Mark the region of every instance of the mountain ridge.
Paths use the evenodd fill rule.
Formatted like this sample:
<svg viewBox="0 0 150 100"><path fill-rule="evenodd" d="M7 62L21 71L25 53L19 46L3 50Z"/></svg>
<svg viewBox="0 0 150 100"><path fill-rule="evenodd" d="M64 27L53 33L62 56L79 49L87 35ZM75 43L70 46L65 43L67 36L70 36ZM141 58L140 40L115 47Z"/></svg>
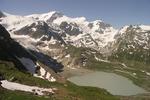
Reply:
<svg viewBox="0 0 150 100"><path fill-rule="evenodd" d="M37 22L38 21L43 21L51 28L62 36L66 43L68 42L69 44L72 43L72 45L79 47L83 46L86 47L92 45L98 50L101 48L96 48L101 46L104 47L109 41L113 41L113 37L115 34L117 30L112 27L111 25L107 24L106 24L100 20L97 20L92 22L88 22L84 17L74 18L68 17L62 14L61 13L59 17L59 13L53 11L48 13L38 15L22 16L8 15L7 17L3 18L1 19L3 19L0 23L8 29L11 33L16 32L20 30L24 27L29 26L32 24ZM87 38L90 39L91 42L89 44L86 40ZM107 39L108 34L109 35L112 35L108 37L112 39ZM102 37L103 38L98 38L98 37ZM13 21L10 20L13 19ZM34 28L33 28L34 30L36 29ZM76 37L73 36L75 35ZM49 21L50 20L52 21Z"/></svg>
<svg viewBox="0 0 150 100"><path fill-rule="evenodd" d="M60 71L66 71L66 69L72 70L83 68L84 69L97 70L110 72L119 74L128 78L132 80L136 84L140 86L149 91L150 91L150 62L149 64L150 58L150 25L131 25L125 26L119 29L115 29L112 25L106 23L100 20L97 20L92 22L88 22L85 17L75 18L67 17L66 15L55 13L57 12L51 12L47 13L41 14L36 15L36 14L29 16L19 16L7 14L7 16L0 18L0 22L10 33L10 37L21 44L25 48L30 50L31 54L34 54L36 58L42 62L40 63L45 63L49 65L49 59L51 63L50 69L56 70L60 68L57 73L61 75Z"/></svg>

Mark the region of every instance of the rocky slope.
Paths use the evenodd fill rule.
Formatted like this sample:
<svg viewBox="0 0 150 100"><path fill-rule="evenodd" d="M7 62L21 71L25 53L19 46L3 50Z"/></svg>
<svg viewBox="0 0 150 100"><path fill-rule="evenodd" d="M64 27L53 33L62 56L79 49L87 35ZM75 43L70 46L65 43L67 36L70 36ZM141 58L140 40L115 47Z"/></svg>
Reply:
<svg viewBox="0 0 150 100"><path fill-rule="evenodd" d="M123 60L123 59L134 60L141 62L145 62L145 64L149 64L150 56L150 27L142 25L138 26L138 25L135 26L132 25L125 27L122 29L121 29L119 34L117 34L116 39L116 47L114 51L114 53L117 53L116 58L118 57ZM123 31L124 30L126 31Z"/></svg>

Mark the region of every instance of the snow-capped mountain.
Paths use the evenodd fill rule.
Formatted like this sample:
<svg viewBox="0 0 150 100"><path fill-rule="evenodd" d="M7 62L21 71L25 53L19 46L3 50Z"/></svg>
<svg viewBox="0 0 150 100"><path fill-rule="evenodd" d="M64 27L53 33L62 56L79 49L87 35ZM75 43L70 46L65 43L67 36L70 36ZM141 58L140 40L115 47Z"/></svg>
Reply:
<svg viewBox="0 0 150 100"><path fill-rule="evenodd" d="M21 16L8 14L6 13L2 13L3 17L0 18L0 24L1 24L11 33L11 37L15 39L21 43L21 44L27 48L29 48L37 51L42 49L43 50L48 50L48 51L53 47L57 47L58 45L64 47L64 45L72 45L76 47L85 47L93 49L110 57L112 53L114 54L117 50L117 53L123 51L123 52L129 49L134 49L131 52L127 51L130 54L136 51L142 50L143 51L149 51L150 49L150 35L149 37L150 26L146 25L142 25L126 26L120 29L116 29L111 26L111 25L104 22L100 20L93 21L91 22L87 21L85 17L81 17L73 18L67 16L59 12L54 11L42 14L34 14L26 16Z"/></svg>
<svg viewBox="0 0 150 100"><path fill-rule="evenodd" d="M98 20L91 22L87 21L86 18L82 17L74 18L68 17L59 12L53 11L52 12L41 14L36 14L25 16L21 16L6 14L5 16L7 17L2 17L0 23L1 24L10 32L13 34L22 35L27 35L35 39L39 39L43 37L48 38L46 39L51 40L51 38L61 41L61 43L75 45L73 46L80 47L86 47L94 49L100 51L110 43L114 41L114 37L116 33L117 35L118 30L113 28L111 25L107 24L100 20Z"/></svg>

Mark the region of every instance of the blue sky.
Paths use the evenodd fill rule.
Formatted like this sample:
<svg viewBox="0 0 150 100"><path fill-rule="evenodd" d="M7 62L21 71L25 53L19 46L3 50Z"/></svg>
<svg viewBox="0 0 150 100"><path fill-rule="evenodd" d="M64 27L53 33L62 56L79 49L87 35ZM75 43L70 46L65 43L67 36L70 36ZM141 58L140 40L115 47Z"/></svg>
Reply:
<svg viewBox="0 0 150 100"><path fill-rule="evenodd" d="M0 10L13 14L24 15L26 15L34 13L43 13L55 10L63 13L68 16L72 17L76 17L85 16L89 21L101 19L102 20L113 25L115 27L121 27L127 24L127 25L132 24L146 24L150 25L150 0L0 0Z"/></svg>

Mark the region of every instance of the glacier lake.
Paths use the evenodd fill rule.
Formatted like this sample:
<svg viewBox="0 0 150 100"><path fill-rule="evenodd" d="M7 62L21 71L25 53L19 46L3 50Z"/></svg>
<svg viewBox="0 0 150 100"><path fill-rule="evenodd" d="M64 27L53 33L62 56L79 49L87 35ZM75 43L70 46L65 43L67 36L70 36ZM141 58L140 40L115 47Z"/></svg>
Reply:
<svg viewBox="0 0 150 100"><path fill-rule="evenodd" d="M93 72L95 73L90 73L85 75L79 76L74 76L70 78L67 79L77 85L84 86L90 86L102 88L106 89L107 91L114 95L118 95L127 96L134 95L138 94L147 93L147 91L140 87L134 84L133 83L132 81L125 77L118 75L114 73L102 72Z"/></svg>

